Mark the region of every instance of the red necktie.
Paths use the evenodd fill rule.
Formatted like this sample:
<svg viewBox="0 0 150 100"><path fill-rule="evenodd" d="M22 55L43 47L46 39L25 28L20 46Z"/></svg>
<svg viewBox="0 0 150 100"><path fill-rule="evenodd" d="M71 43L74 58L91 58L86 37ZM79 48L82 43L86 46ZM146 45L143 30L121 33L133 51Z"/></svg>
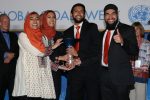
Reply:
<svg viewBox="0 0 150 100"><path fill-rule="evenodd" d="M80 26L77 26L76 28L77 30L76 35L76 39L80 39L80 33L79 32ZM77 41L75 45L75 48L77 52L79 49L79 41Z"/></svg>
<svg viewBox="0 0 150 100"><path fill-rule="evenodd" d="M111 33L109 29L108 32L107 32L104 44L104 59L103 59L105 64L108 64L108 55L109 45L110 37Z"/></svg>

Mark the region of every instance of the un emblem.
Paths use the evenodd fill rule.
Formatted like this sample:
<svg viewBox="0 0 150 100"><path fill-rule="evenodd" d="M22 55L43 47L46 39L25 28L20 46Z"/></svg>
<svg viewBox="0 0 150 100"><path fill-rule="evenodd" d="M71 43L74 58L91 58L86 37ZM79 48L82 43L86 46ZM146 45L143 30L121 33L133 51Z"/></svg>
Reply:
<svg viewBox="0 0 150 100"><path fill-rule="evenodd" d="M142 23L143 25L147 25L149 20L150 20L150 7L149 7L145 5L138 5L134 7L132 7L130 8L128 14L129 19L132 23L138 21Z"/></svg>

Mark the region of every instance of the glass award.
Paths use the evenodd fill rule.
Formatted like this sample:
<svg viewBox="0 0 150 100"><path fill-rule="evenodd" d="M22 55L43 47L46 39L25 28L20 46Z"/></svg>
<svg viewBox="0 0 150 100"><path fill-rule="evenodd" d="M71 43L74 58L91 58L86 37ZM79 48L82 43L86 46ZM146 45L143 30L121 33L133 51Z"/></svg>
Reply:
<svg viewBox="0 0 150 100"><path fill-rule="evenodd" d="M66 47L68 48L72 46L74 42L74 39L72 38L65 38L64 41ZM73 64L73 56L70 54L68 54L68 58L67 65L69 66ZM67 66L66 65L66 67L67 67Z"/></svg>

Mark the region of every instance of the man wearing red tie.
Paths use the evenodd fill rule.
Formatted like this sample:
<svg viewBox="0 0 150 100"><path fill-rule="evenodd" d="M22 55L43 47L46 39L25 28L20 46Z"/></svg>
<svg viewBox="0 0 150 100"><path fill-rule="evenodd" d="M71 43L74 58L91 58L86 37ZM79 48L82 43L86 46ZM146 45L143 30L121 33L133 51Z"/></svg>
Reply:
<svg viewBox="0 0 150 100"><path fill-rule="evenodd" d="M98 91L98 77L97 72L99 67L98 64L99 59L98 58L99 52L98 54L99 33L97 25L93 23L89 23L85 18L85 12L86 14L85 6L82 4L78 3L74 5L73 6L71 10L71 17L73 18L74 24L74 25L64 31L64 39L67 38L71 38L75 40L74 45L68 49L67 49L69 53L73 55L76 58L80 58L81 62L81 64L77 66L73 69L69 71L68 72L68 89L67 93L68 97L67 100L84 100L85 95L86 93L86 100L101 100L97 97L99 96Z"/></svg>
<svg viewBox="0 0 150 100"><path fill-rule="evenodd" d="M130 92L129 86L133 84L134 84L133 74L132 72L132 68L130 64L130 56L133 55L138 55L138 48L136 39L135 32L134 28L128 25L121 23L118 18L118 9L116 5L112 4L109 4L104 7L104 20L106 24L106 28L102 33L100 37L101 42L101 48L100 61L101 61L100 80L101 92L102 100L129 100L129 90Z"/></svg>

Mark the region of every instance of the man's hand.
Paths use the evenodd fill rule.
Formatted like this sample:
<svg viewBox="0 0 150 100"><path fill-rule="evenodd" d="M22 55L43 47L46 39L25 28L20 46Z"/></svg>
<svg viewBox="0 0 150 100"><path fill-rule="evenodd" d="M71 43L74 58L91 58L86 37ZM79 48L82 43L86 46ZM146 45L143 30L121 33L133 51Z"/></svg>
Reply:
<svg viewBox="0 0 150 100"><path fill-rule="evenodd" d="M9 64L10 63L10 59L6 58L5 58L4 62L5 64Z"/></svg>
<svg viewBox="0 0 150 100"><path fill-rule="evenodd" d="M11 63L10 62L15 56L15 54L13 53L8 52L6 58L4 59L4 63L9 64L7 63Z"/></svg>
<svg viewBox="0 0 150 100"><path fill-rule="evenodd" d="M78 56L78 54L74 47L70 46L72 47L67 48L66 51L69 55L70 54L74 56Z"/></svg>
<svg viewBox="0 0 150 100"><path fill-rule="evenodd" d="M56 60L61 61L68 61L69 57L67 53L66 55L55 57Z"/></svg>
<svg viewBox="0 0 150 100"><path fill-rule="evenodd" d="M65 65L57 67L60 69L65 71L69 71L75 68L75 67L80 65L81 63L81 62L80 58L76 58L76 60L75 58L71 64L66 63Z"/></svg>
<svg viewBox="0 0 150 100"><path fill-rule="evenodd" d="M74 64L78 66L81 64L81 61L79 57L74 59Z"/></svg>
<svg viewBox="0 0 150 100"><path fill-rule="evenodd" d="M11 60L14 58L15 54L13 53L7 53L7 57L5 58L9 58Z"/></svg>
<svg viewBox="0 0 150 100"><path fill-rule="evenodd" d="M123 39L118 29L117 30L117 34L113 36L114 41L117 43L123 44Z"/></svg>

